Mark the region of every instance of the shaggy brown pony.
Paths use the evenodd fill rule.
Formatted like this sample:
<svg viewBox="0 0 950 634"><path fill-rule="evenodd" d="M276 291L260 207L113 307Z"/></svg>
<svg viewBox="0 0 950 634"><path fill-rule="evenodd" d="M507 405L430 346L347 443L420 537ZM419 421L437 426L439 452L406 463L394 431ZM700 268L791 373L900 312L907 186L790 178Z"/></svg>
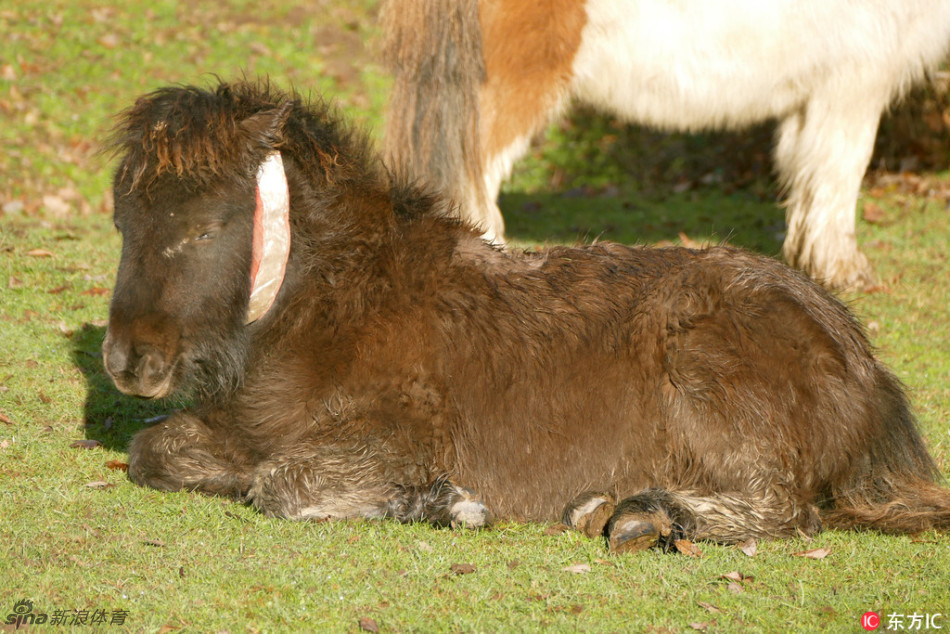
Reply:
<svg viewBox="0 0 950 634"><path fill-rule="evenodd" d="M143 97L122 115L112 145L122 157L115 179L115 222L124 240L103 354L106 370L123 393L155 398L190 389L197 404L139 433L129 445L129 475L134 482L164 490L193 490L245 500L269 515L291 518L392 517L441 525L483 526L493 517L523 520L562 520L620 551L667 545L679 537L725 542L812 533L824 526L907 532L950 527L950 499L921 440L899 382L873 355L863 331L845 307L815 283L773 260L734 249L631 248L609 243L531 253L502 252L482 240L475 229L450 218L446 202L388 176L362 136L349 130L328 107L254 83L164 88ZM289 255L268 255L267 216L289 208ZM262 313L248 297L267 259L277 261L276 295Z"/></svg>

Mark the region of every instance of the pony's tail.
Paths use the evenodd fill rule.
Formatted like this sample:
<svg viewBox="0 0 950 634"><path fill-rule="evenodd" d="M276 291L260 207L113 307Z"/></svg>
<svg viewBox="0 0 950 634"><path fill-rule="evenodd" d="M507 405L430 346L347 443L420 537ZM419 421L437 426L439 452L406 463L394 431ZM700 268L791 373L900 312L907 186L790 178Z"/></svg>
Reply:
<svg viewBox="0 0 950 634"><path fill-rule="evenodd" d="M874 417L870 431L872 435L869 451L861 460L861 464L852 465L851 477L833 492L833 504L821 512L823 527L830 528L879 531L894 534L911 534L933 529L950 531L950 491L939 484L941 477L918 432L909 404L899 381L881 366L877 365Z"/></svg>
<svg viewBox="0 0 950 634"><path fill-rule="evenodd" d="M936 484L925 480L907 481L901 483L903 487L891 489L892 498L885 503L876 505L864 504L836 508L822 514L823 526L829 528L860 530L874 530L891 534L913 534L933 529L943 531L950 530L950 492Z"/></svg>
<svg viewBox="0 0 950 634"><path fill-rule="evenodd" d="M485 195L480 191L468 191L469 183L482 183L478 137L479 113L479 88L485 75L477 0L389 0L383 7L380 18L384 33L383 58L394 77L385 129L384 156L390 168L399 178L424 181L460 204L484 204L471 198Z"/></svg>

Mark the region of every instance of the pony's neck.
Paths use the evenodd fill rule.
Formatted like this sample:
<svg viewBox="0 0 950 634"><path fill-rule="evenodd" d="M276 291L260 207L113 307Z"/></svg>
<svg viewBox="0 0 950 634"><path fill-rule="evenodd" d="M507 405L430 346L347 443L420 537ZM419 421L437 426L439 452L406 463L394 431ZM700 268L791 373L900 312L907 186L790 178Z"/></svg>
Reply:
<svg viewBox="0 0 950 634"><path fill-rule="evenodd" d="M320 329L333 325L325 322L355 321L378 301L378 296L387 285L386 279L392 272L387 263L391 258L398 223L385 184L380 182L340 183L316 182L312 175L298 167L292 159L284 162L290 195L291 247L285 278L272 311L264 320L258 334L306 328Z"/></svg>

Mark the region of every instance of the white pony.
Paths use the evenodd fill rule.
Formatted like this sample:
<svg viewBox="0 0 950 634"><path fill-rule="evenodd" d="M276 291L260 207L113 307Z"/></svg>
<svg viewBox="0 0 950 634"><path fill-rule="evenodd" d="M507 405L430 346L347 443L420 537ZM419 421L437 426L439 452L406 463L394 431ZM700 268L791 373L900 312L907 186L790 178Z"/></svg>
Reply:
<svg viewBox="0 0 950 634"><path fill-rule="evenodd" d="M738 128L773 118L780 120L774 160L787 196L787 236L782 250L787 261L834 288L856 288L873 281L871 267L855 242L855 207L862 179L869 161L882 111L945 57L950 43L950 1L946 0L504 0L390 0L381 16L388 41L384 53L396 76L386 132L386 152L393 168L411 173L448 192L460 204L462 216L481 225L489 239L503 242L504 222L495 201L500 186L529 145L530 139L573 100L593 105L637 123L683 131Z"/></svg>

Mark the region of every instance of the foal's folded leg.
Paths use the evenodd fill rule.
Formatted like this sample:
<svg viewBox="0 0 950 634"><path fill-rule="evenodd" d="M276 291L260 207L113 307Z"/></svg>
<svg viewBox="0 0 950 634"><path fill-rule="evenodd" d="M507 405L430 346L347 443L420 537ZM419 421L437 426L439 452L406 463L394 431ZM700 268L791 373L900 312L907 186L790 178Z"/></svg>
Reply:
<svg viewBox="0 0 950 634"><path fill-rule="evenodd" d="M799 533L811 534L819 531L821 527L817 511L814 507L797 503L789 497L772 494L709 493L687 490L650 489L620 501L603 530L612 552L626 552L658 547L669 550L677 539L706 540L722 543L737 543L750 538L789 537Z"/></svg>
<svg viewBox="0 0 950 634"><path fill-rule="evenodd" d="M487 525L491 517L488 510L471 491L455 485L443 477L428 485L405 485L395 483L392 469L378 459L374 452L353 447L321 446L302 454L276 456L258 466L248 498L259 509L267 515L296 519L393 518L403 522L425 521L437 526L466 527L476 528Z"/></svg>
<svg viewBox="0 0 950 634"><path fill-rule="evenodd" d="M396 494L396 487L389 483L384 467L372 452L353 447L326 446L306 447L296 452L274 455L257 466L247 498L252 504L266 515L294 519L309 519L380 518L386 516L390 497Z"/></svg>
<svg viewBox="0 0 950 634"><path fill-rule="evenodd" d="M457 528L479 528L487 526L493 520L489 509L471 490L454 484L446 478L440 478L432 484L420 487L401 487L398 495L390 501L388 515L402 522L427 522L435 526Z"/></svg>
<svg viewBox="0 0 950 634"><path fill-rule="evenodd" d="M607 493L595 491L588 491L577 496L566 506L562 514L562 523L593 538L603 535L606 525L616 508L616 501L613 496Z"/></svg>
<svg viewBox="0 0 950 634"><path fill-rule="evenodd" d="M167 491L190 490L236 498L242 498L250 484L251 468L247 454L228 434L217 432L203 420L188 412L178 412L136 434L129 445L129 478L137 484Z"/></svg>

